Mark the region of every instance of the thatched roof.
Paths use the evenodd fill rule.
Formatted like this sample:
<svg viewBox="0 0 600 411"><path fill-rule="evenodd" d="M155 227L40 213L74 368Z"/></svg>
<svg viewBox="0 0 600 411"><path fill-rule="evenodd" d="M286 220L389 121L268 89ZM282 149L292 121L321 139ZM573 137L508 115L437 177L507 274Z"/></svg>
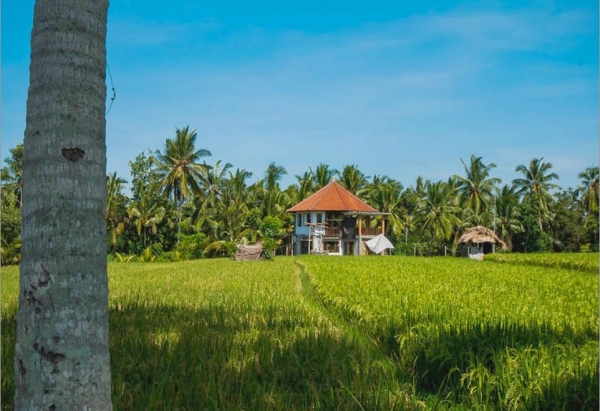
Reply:
<svg viewBox="0 0 600 411"><path fill-rule="evenodd" d="M503 250L507 249L507 245L502 241L499 238L493 231L485 227L481 226L477 226L469 229L458 239L459 244L464 243L472 243L476 244L487 243L494 243L500 246Z"/></svg>
<svg viewBox="0 0 600 411"><path fill-rule="evenodd" d="M241 261L254 260L260 260L263 256L263 248L262 243L252 245L244 244L237 244L237 251L235 255L235 260Z"/></svg>

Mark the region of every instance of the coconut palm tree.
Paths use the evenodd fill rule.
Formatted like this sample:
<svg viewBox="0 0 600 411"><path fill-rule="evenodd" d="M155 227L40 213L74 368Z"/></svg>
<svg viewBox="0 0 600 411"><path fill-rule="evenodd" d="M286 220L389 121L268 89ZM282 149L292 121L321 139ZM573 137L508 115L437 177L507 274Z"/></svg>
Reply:
<svg viewBox="0 0 600 411"><path fill-rule="evenodd" d="M182 129L176 129L176 134L175 138L166 140L164 152L156 151L155 155L157 162L156 173L160 181L160 187L167 196L173 196L177 213L178 243L181 229L181 207L184 201L190 197L192 191L200 191L200 183L203 175L208 169L208 165L199 163L200 159L211 155L210 151L203 149L196 149L195 145L197 137L197 134L195 130L190 131L188 125Z"/></svg>
<svg viewBox="0 0 600 411"><path fill-rule="evenodd" d="M227 182L227 173L233 164L227 163L221 167L221 160L218 160L215 165L207 169L203 174L201 179L200 188L206 203L214 206L221 198L223 189Z"/></svg>
<svg viewBox="0 0 600 411"><path fill-rule="evenodd" d="M23 183L22 179L24 150L23 144L18 144L18 145L10 149L10 157L5 159L6 167L2 168L1 172L2 188L4 190L8 190L14 192L17 200L15 205L20 208L22 205L22 187Z"/></svg>
<svg viewBox="0 0 600 411"><path fill-rule="evenodd" d="M107 175L107 188L108 192L107 199L107 205L105 213L105 218L108 223L109 235L113 245L117 245L117 238L122 232L124 228L126 200L126 196L122 192L127 181L122 178L117 176L117 172Z"/></svg>
<svg viewBox="0 0 600 411"><path fill-rule="evenodd" d="M369 204L379 211L387 214L387 219L390 224L385 228L390 228L394 233L398 233L405 229L400 216L400 207L402 200L401 195L403 187L400 182L385 176L377 175L373 177L373 181L367 185L364 189L360 190L358 194L363 196ZM373 223L380 221L385 217L379 216L373 219Z"/></svg>
<svg viewBox="0 0 600 411"><path fill-rule="evenodd" d="M598 213L600 195L599 180L599 167L587 167L583 172L579 173L577 177L581 179L581 185L577 188L576 192L581 198L582 204L585 210L590 213Z"/></svg>
<svg viewBox="0 0 600 411"><path fill-rule="evenodd" d="M553 172L548 172L553 168L552 163L544 162L542 158L535 158L530 161L529 166L521 165L517 166L515 170L523 175L523 177L514 179L513 182L517 189L517 193L522 196L524 201L530 201L532 205L537 211L539 228L543 231L543 224L549 220L550 216L548 205L552 198L549 190L561 188L556 184L550 182L559 178L557 174Z"/></svg>
<svg viewBox="0 0 600 411"><path fill-rule="evenodd" d="M294 203L298 203L314 193L314 177L310 171L306 171L303 175L294 175L297 180L297 186L295 185L290 186L287 190L294 202Z"/></svg>
<svg viewBox="0 0 600 411"><path fill-rule="evenodd" d="M236 202L245 203L247 202L247 198L249 194L248 189L247 180L252 177L252 172L242 169L236 169L235 173L230 172L227 187L231 200Z"/></svg>
<svg viewBox="0 0 600 411"><path fill-rule="evenodd" d="M143 235L143 245L145 249L147 245L148 228L151 234L156 235L158 230L158 226L164 218L166 211L164 207L157 202L152 200L149 196L143 196L132 204L128 211L129 217L135 226L138 235Z"/></svg>
<svg viewBox="0 0 600 411"><path fill-rule="evenodd" d="M385 176L376 175L363 191L363 194L369 204L379 211L387 213L393 213L396 209L400 202L400 198L403 187L400 182Z"/></svg>
<svg viewBox="0 0 600 411"><path fill-rule="evenodd" d="M489 177L490 170L497 166L493 163L486 165L482 162L482 157L477 157L472 154L468 165L461 159L465 172L465 177L454 175L457 185L457 192L464 207L471 209L476 216L490 208L489 203L493 196L495 185L501 183L501 178Z"/></svg>
<svg viewBox="0 0 600 411"><path fill-rule="evenodd" d="M271 190L279 187L279 183L282 177L287 174L286 169L282 166L277 166L273 161L268 167L265 174L265 177L261 184L266 190Z"/></svg>
<svg viewBox="0 0 600 411"><path fill-rule="evenodd" d="M422 234L429 233L431 244L434 245L435 240L449 240L460 220L456 215L460 212L460 208L456 206L454 201L456 194L455 189L446 182L440 181L435 183L427 182L424 188L424 194L417 207L416 214L422 227L421 230Z"/></svg>
<svg viewBox="0 0 600 411"><path fill-rule="evenodd" d="M227 241L239 241L245 236L246 232L245 221L248 210L250 191L248 189L246 180L252 176L252 173L242 169L237 169L235 173L229 172L229 177L222 188L217 217L223 224L219 227L220 231L217 239Z"/></svg>
<svg viewBox="0 0 600 411"><path fill-rule="evenodd" d="M512 239L515 234L521 233L525 230L520 219L519 200L519 196L516 191L516 188L512 185L503 185L496 197L495 206L495 218L494 225L495 231L500 239L507 245L509 251L514 247Z"/></svg>
<svg viewBox="0 0 600 411"><path fill-rule="evenodd" d="M208 221L213 216L218 214L223 205L222 200L223 190L227 183L227 172L232 166L229 162L222 166L220 159L216 164L205 171L202 176L200 184L200 194L194 198L194 211L192 215L192 220L197 228L201 228L205 221Z"/></svg>
<svg viewBox="0 0 600 411"><path fill-rule="evenodd" d="M354 194L357 195L368 185L368 179L370 178L360 171L356 165L346 165L343 170L341 176L340 183L347 189Z"/></svg>
<svg viewBox="0 0 600 411"><path fill-rule="evenodd" d="M111 378L108 345L108 298L107 253L105 210L107 203L105 122L107 0L36 0L31 35L30 85L28 91L23 165L22 252L14 366L15 372L15 388L14 409L111 410Z"/></svg>
<svg viewBox="0 0 600 411"><path fill-rule="evenodd" d="M427 187L432 183L427 179L424 180L422 176L418 176L415 183L414 192L415 196L419 199L422 199L425 195L426 187Z"/></svg>
<svg viewBox="0 0 600 411"><path fill-rule="evenodd" d="M333 178L337 178L339 176L339 172L334 169L330 169L328 165L321 162L315 169L309 168L310 171L314 178L313 183L314 181L313 187L315 191L318 190L326 185L331 182Z"/></svg>
<svg viewBox="0 0 600 411"><path fill-rule="evenodd" d="M271 216L281 216L290 205L290 199L286 192L281 190L279 183L280 179L288 173L283 166L276 166L275 163L271 163L268 167L264 179L259 181L255 187L257 199L258 199L262 212L262 217Z"/></svg>
<svg viewBox="0 0 600 411"><path fill-rule="evenodd" d="M240 240L246 235L245 219L248 209L245 203L233 201L228 201L223 203L223 204L219 211L219 219L222 223L220 239L231 242Z"/></svg>

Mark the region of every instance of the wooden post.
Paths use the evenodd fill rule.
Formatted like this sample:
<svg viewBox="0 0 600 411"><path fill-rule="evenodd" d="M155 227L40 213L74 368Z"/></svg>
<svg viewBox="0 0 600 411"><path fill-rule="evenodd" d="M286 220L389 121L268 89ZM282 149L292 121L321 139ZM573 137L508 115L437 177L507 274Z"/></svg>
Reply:
<svg viewBox="0 0 600 411"><path fill-rule="evenodd" d="M359 256L362 255L362 218L360 214L358 216L358 254Z"/></svg>

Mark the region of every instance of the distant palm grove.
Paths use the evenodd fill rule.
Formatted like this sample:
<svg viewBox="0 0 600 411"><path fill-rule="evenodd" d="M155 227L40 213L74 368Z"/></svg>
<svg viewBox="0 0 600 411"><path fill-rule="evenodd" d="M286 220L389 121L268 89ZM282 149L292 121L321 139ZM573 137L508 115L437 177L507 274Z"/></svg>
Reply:
<svg viewBox="0 0 600 411"><path fill-rule="evenodd" d="M197 146L197 133L188 127L176 130L174 137L167 139L162 150L145 150L129 163L132 177L130 182L115 173L107 175L108 204L106 208L107 242L111 259L119 261L162 261L233 256L237 244L262 242L267 257L290 253L294 220L288 209L324 186L334 178L351 192L381 212L386 213L385 233L395 246L394 253L425 256L456 253L460 235L468 228L479 225L492 228L513 252L563 252L598 251L599 170L597 166L583 168L578 175L580 184L574 188L562 188L557 183L559 176L552 171L552 164L541 158L533 158L529 163L514 166L517 178L507 183L492 175L496 165L474 155L467 159L461 159L463 174L450 176L444 181L430 181L419 177L411 186L384 175L367 176L355 165L345 165L342 170L331 169L327 164L319 164L296 176L297 182L287 187L280 187L280 181L287 172L284 166L270 163L261 177L251 182L252 173L221 161L207 162L212 152ZM1 264L18 264L20 260L20 217L22 179L23 144L12 148L1 172L2 200ZM371 223L380 226L383 222L375 218Z"/></svg>

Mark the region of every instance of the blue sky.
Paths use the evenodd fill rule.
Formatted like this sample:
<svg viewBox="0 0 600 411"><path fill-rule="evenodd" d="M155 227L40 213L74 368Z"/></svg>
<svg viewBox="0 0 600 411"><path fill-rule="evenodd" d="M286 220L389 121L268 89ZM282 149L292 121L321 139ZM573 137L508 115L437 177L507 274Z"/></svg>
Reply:
<svg viewBox="0 0 600 411"><path fill-rule="evenodd" d="M175 129L188 125L198 133L197 146L212 151L208 164L221 160L252 172L251 183L262 177L271 161L286 168L283 186L296 182L295 177L323 162L339 170L352 163L368 176L387 175L411 187L419 175L434 181L465 173L460 159L468 160L472 154L498 166L491 173L507 184L519 176L514 168L542 156L560 177L557 183L565 188L579 185L578 173L598 163L598 4L597 0L521 1L447 1L415 2L287 1L221 2L113 0L109 10L107 52L116 98L107 117L107 168L130 180L128 162L147 149L162 149L166 139L175 136ZM2 160L8 156L8 150L23 140L28 80L29 50L33 0L2 0Z"/></svg>

